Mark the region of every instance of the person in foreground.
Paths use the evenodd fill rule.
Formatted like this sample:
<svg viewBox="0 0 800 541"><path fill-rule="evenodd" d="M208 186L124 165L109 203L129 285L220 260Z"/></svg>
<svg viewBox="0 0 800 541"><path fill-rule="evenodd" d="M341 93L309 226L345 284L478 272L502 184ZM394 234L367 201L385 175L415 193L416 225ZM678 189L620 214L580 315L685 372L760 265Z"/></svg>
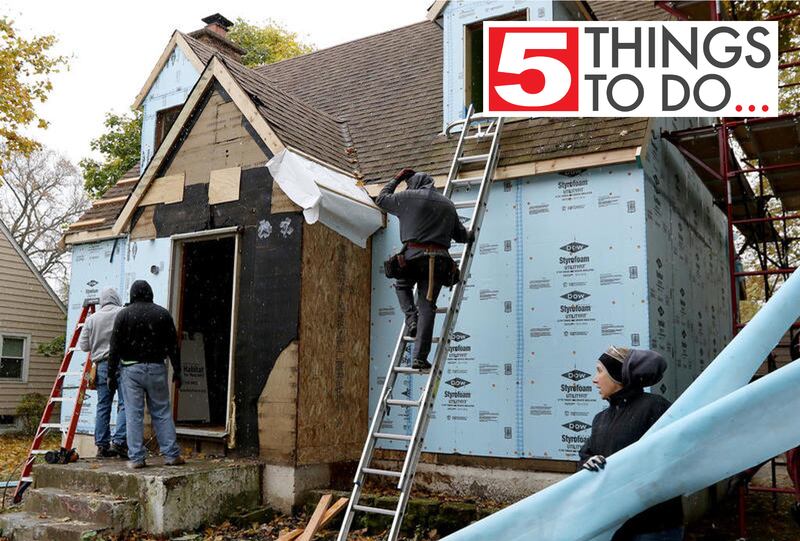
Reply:
<svg viewBox="0 0 800 541"><path fill-rule="evenodd" d="M166 466L184 465L177 442L175 426L171 414L167 373L165 360L168 356L173 366L173 380L179 389L181 381L181 365L175 326L172 318L167 310L153 302L153 292L147 281L137 280L132 284L130 292L130 304L120 311L116 317L111 338L108 373L108 385L110 389L116 386L116 373L121 363L121 382L126 402L126 412L129 467L136 470L145 466L146 449L143 442L144 404L146 399L152 423Z"/></svg>
<svg viewBox="0 0 800 541"><path fill-rule="evenodd" d="M398 217L403 248L401 255L405 264L404 276L396 280L395 288L401 308L405 315L407 335L415 337L412 368L419 370L429 370L432 366L427 360L431 347L436 311L436 302L443 285L453 285L446 276L454 264L449 252L451 240L461 243L472 242L474 236L468 232L461 222L453 202L437 191L432 177L425 173L419 173L405 167L380 191L375 204L385 211ZM395 194L395 190L403 180L407 186L405 191ZM416 303L413 294L414 285L418 287Z"/></svg>
<svg viewBox="0 0 800 541"><path fill-rule="evenodd" d="M653 386L661 380L666 369L666 363L661 355L653 351L611 347L599 357L593 382L598 387L600 396L609 402L609 407L596 415L593 422L591 435L579 452L582 468L596 473L605 468L607 457L638 441L672 404L661 396L645 392L643 388ZM683 515L681 498L678 497L654 506L631 518L615 534L612 541L679 541L683 539Z"/></svg>
<svg viewBox="0 0 800 541"><path fill-rule="evenodd" d="M110 340L116 315L122 308L122 302L116 290L112 288L104 288L100 293L98 310L86 320L79 338L79 346L82 351L90 352L90 357L96 368L97 406L95 424L95 444L97 448L97 458L105 458L114 457L127 458L125 405L122 393L117 391L118 401L117 420L113 438L110 429L110 421L114 395L107 385Z"/></svg>

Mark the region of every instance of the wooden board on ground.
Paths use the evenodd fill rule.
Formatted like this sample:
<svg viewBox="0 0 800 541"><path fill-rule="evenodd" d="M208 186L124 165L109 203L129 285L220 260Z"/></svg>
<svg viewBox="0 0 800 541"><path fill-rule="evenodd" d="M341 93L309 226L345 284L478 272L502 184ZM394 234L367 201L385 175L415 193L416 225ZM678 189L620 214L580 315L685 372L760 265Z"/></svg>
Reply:
<svg viewBox="0 0 800 541"><path fill-rule="evenodd" d="M307 538L303 537L303 541L312 539L315 532L322 528L340 513L344 509L345 509L349 500L348 498L342 497L329 508L325 512L321 520L320 520L311 536ZM293 541L306 532L308 528L298 528L287 533L278 538L278 541ZM321 500L314 514L316 516L320 505L324 502ZM330 495L325 495L323 498L328 497L328 501L330 501ZM309 524L309 528L312 524L313 520L314 516Z"/></svg>
<svg viewBox="0 0 800 541"><path fill-rule="evenodd" d="M311 540L318 529L332 498L332 494L324 494L320 500L305 530L299 540L300 541L311 541Z"/></svg>

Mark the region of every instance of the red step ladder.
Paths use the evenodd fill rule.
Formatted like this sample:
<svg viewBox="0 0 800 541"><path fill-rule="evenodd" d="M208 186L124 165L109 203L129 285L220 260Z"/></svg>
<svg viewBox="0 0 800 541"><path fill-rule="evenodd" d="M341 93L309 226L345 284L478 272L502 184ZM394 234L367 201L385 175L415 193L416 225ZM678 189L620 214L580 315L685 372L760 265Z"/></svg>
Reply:
<svg viewBox="0 0 800 541"><path fill-rule="evenodd" d="M83 308L57 375L22 471L21 476L13 497L13 503L19 503L25 491L31 484L33 480L31 474L35 460L38 455L44 455L47 451L40 448L45 435L51 430L56 429L67 434L62 446L67 449L71 449L89 379L92 365L89 354L80 372L68 372L74 352L78 350L78 343L81 332L88 316L95 312L95 304L86 302ZM50 418L56 403L64 403L64 382L67 376L80 376L74 408L69 424L66 428L59 422L51 422Z"/></svg>

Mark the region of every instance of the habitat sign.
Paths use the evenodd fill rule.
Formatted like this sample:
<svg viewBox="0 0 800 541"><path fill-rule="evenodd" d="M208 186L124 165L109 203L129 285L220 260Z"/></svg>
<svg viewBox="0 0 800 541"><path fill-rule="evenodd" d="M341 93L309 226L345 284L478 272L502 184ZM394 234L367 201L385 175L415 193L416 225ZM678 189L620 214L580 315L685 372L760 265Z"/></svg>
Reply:
<svg viewBox="0 0 800 541"><path fill-rule="evenodd" d="M729 117L778 115L778 22L565 22L490 22L484 22L484 112L507 116L573 116L594 117L722 116Z"/></svg>

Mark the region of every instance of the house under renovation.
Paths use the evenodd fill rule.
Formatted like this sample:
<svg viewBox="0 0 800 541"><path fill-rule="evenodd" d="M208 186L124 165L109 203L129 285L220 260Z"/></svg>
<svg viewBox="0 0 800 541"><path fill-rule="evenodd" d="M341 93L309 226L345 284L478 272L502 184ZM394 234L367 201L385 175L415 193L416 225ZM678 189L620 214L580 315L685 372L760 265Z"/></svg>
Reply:
<svg viewBox="0 0 800 541"><path fill-rule="evenodd" d="M145 279L153 286L156 301L172 310L182 341L185 386L176 397L178 435L210 449L238 456L257 456L264 464L263 500L285 508L304 490L349 481L347 466L358 460L402 319L390 281L382 277L382 262L400 247L396 220L384 217L371 201L385 181L404 166L428 172L443 185L457 141L444 132L474 102L480 111L482 20L664 20L668 15L645 2L559 2L544 0L475 3L436 1L426 21L255 69L240 64L241 50L224 36L229 22L221 16L207 18L208 27L190 34L175 31L135 101L144 114L141 163L94 204L66 235L73 261L68 327L71 332L84 301L110 285L126 293L133 280ZM426 441L418 481L457 492L483 489L485 494L508 500L539 489L542 480L531 472L570 473L602 403L590 382L598 354L611 344L656 349L670 362L667 376L655 391L674 399L730 339L726 218L694 170L660 133L708 123L705 119L592 118L552 119L509 119L500 142L500 159L467 290ZM411 431L413 417L395 410L384 423L393 432ZM94 403L87 401L78 426L90 443ZM411 375L402 377L403 394L414 397L419 384ZM389 441L380 452L387 462L397 459L397 447ZM492 482L512 469L514 482ZM468 187L454 197L469 199Z"/></svg>

